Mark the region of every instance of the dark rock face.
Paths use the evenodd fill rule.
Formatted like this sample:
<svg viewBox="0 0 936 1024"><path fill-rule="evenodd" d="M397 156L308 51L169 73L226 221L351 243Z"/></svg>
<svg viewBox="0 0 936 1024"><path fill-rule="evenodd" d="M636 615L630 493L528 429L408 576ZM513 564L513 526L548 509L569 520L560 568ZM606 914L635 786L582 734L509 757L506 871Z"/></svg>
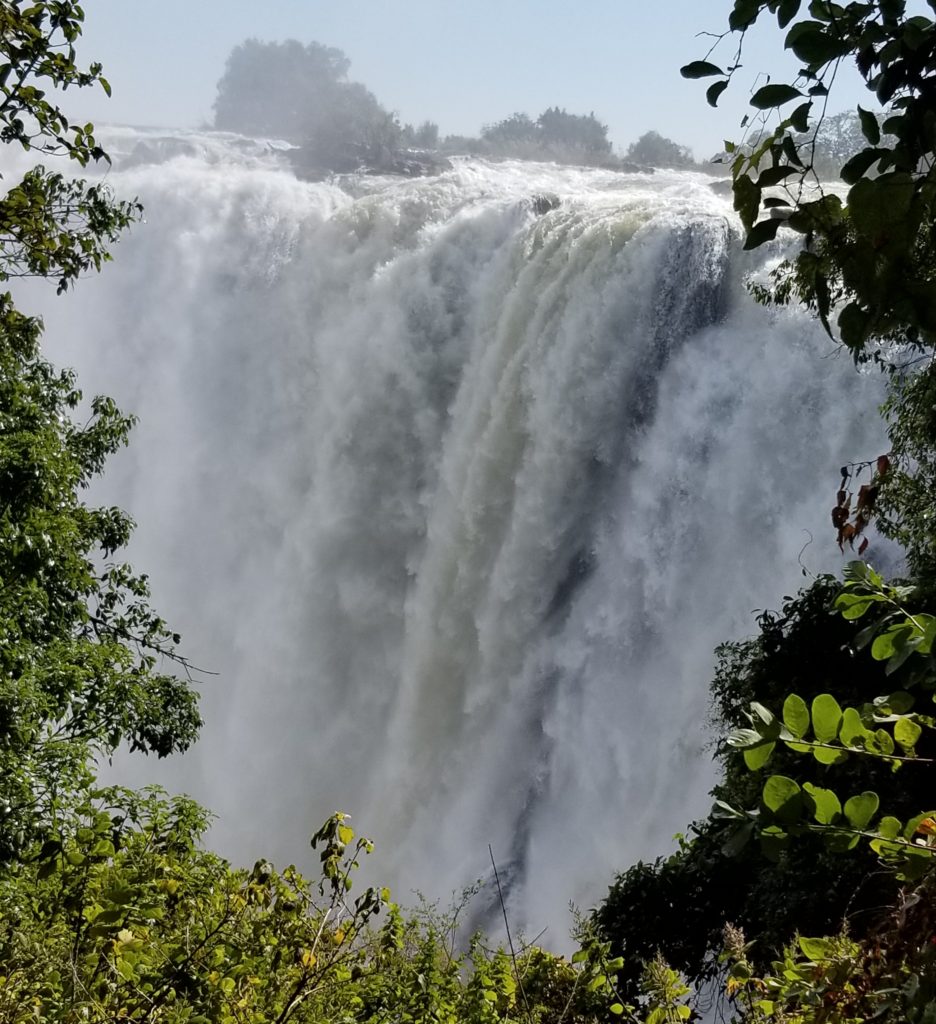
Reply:
<svg viewBox="0 0 936 1024"><path fill-rule="evenodd" d="M559 197L553 193L539 193L531 196L531 207L534 213L538 215L542 215L556 209L561 205L561 201Z"/></svg>

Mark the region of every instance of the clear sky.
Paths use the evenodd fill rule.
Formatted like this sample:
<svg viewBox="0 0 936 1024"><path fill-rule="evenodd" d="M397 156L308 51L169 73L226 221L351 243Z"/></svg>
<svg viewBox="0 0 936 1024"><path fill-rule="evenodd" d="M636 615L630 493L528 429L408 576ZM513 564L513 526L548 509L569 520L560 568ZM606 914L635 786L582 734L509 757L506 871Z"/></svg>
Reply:
<svg viewBox="0 0 936 1024"><path fill-rule="evenodd" d="M342 49L352 61L350 78L362 82L405 122L437 121L443 134L477 134L481 126L521 110L535 117L548 106L558 105L573 113L594 113L609 126L612 140L621 150L650 128L693 148L699 158L718 150L724 138L737 138L748 91L764 82L761 72L783 73L782 40L775 24L757 29L746 48L743 71L715 111L704 102L704 84L680 78L679 65L704 56L710 42L697 33L723 29L732 0L472 0L468 3L451 0L85 0L86 28L80 51L86 61L101 60L115 92L110 102L103 95L69 100L68 110L92 120L191 128L210 122L215 88L229 50L244 39L316 41ZM847 84L835 94L836 109L856 103L858 91Z"/></svg>

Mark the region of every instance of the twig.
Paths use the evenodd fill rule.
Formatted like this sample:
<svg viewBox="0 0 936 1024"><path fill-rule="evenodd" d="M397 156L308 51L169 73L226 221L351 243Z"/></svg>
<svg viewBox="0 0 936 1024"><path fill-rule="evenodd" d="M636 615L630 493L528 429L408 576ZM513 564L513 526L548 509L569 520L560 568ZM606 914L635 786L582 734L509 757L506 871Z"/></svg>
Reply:
<svg viewBox="0 0 936 1024"><path fill-rule="evenodd" d="M528 1018L532 1021L532 1015L518 967L516 954L509 927L508 917L491 844L488 844L489 852L500 904L502 911L508 943L514 968L514 973L521 993Z"/></svg>

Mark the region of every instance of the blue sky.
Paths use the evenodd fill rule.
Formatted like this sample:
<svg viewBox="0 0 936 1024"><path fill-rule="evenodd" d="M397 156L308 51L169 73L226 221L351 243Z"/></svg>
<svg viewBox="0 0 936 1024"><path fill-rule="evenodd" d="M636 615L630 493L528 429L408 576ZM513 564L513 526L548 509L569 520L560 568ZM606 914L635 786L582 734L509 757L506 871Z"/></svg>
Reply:
<svg viewBox="0 0 936 1024"><path fill-rule="evenodd" d="M708 42L696 34L723 29L730 0L507 0L258 0L85 0L86 26L81 51L85 61L102 60L115 97L83 96L80 109L68 101L71 112L92 120L191 127L209 122L215 87L230 49L245 38L313 40L343 49L352 61L350 77L365 84L404 121L436 120L443 133L476 134L481 126L520 110L535 116L548 106L559 105L575 113L593 112L609 125L612 141L621 149L651 128L707 156L726 138L737 138L747 93L764 79L758 73L784 74L782 43L776 26L759 28L747 45L742 73L715 111L704 102L704 83L683 81L678 66L704 55ZM837 88L835 109L854 104L860 94L847 82Z"/></svg>

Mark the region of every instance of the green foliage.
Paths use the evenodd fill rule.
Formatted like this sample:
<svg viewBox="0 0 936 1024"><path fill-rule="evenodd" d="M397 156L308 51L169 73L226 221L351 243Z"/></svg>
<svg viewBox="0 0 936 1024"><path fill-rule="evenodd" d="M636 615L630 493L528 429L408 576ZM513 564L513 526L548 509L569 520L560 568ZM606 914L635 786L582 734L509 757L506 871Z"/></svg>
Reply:
<svg viewBox="0 0 936 1024"><path fill-rule="evenodd" d="M603 163L611 158L611 144L607 137L607 126L601 123L594 114L576 115L558 107L547 108L535 121L524 113L515 113L502 121L483 127L481 135L487 151L493 155L528 159L555 160L560 162Z"/></svg>
<svg viewBox="0 0 936 1024"><path fill-rule="evenodd" d="M735 0L728 31L743 34L763 15L775 17L789 49L801 64L793 83L769 83L753 93L750 100L758 130L744 146L728 145L736 207L747 234L746 248L754 248L775 237L781 224L804 236L802 251L775 271L773 289L756 292L763 301L785 302L793 298L814 310L829 333L834 314L841 339L858 361L874 354L879 339L894 339L925 350L936 341L936 280L934 276L936 123L933 116L931 91L936 62L936 24L928 17L908 14L904 0L884 0L838 4L815 0L806 8L794 0ZM816 166L816 152L828 94L840 63L853 59L868 89L885 110L882 118L859 106L857 115L861 138L851 134L837 173L850 188L844 204L835 194L824 194ZM708 95L712 104L741 67L741 46L725 71L706 60L682 68L685 77L719 76L718 91Z"/></svg>
<svg viewBox="0 0 936 1024"><path fill-rule="evenodd" d="M291 866L280 872L261 860L249 871L236 869L198 845L207 821L203 812L187 798L169 800L158 791L140 792L97 790L62 819L59 830L35 855L0 878L0 1019L9 1022L79 1020L102 1024L118 1020L260 1024L336 1021L486 1024L501 1022L588 1024L618 1013L608 1001L614 966L601 946L586 942L580 967L533 947L513 957L502 950L488 950L477 935L462 953L456 949L456 914L441 916L430 907L407 917L383 889L367 888L356 898L351 895L353 875L372 844L355 835L345 814L334 814L312 838L323 865L319 879L310 881Z"/></svg>
<svg viewBox="0 0 936 1024"><path fill-rule="evenodd" d="M71 373L56 371L39 353L40 323L18 312L9 295L0 295L0 863L16 857L53 826L57 808L79 797L94 758L111 753L120 743L161 756L189 746L200 723L189 684L158 671L159 660L173 656L177 639L148 605L147 580L111 558L129 538L132 521L117 509L90 507L81 494L101 471L107 457L124 445L131 422L107 398L98 398L77 418L82 396ZM74 47L84 16L76 3L0 4L0 138L47 157L66 155L83 166L106 156L94 140L93 125L72 126L45 90L105 83L98 64L83 72L75 63ZM59 291L108 258L108 247L139 211L138 204L114 203L106 187L73 180L38 167L0 197L0 279L28 275L57 279Z"/></svg>
<svg viewBox="0 0 936 1024"><path fill-rule="evenodd" d="M889 395L883 409L891 445L891 471L882 479L875 520L878 531L899 543L905 551L908 564L920 586L930 593L934 591L936 564L936 366L928 361L922 368L909 367L905 372L891 374Z"/></svg>
<svg viewBox="0 0 936 1024"><path fill-rule="evenodd" d="M647 131L635 142L631 144L625 154L625 160L652 167L674 168L695 166L690 149L678 144L654 131Z"/></svg>
<svg viewBox="0 0 936 1024"><path fill-rule="evenodd" d="M882 665L871 656L870 643L858 648L863 621L844 619L834 606L842 584L824 576L777 611L761 613L755 638L721 646L713 690L713 727L721 737L715 750L724 775L713 792L715 804L708 818L693 825L677 853L654 864L639 864L620 874L594 915L600 931L625 960L620 989L631 1000L641 990L638 964L660 951L671 965L696 982L712 978L722 969L718 959L724 926L731 922L758 939L749 956L759 969L768 969L773 953L791 941L796 931L814 935L837 931L847 913L857 934L873 924L875 909L894 901L899 880L879 870L878 856L867 843L843 855L816 832L805 828L790 842L763 837L758 827L767 772L795 780L801 789L828 790L844 799L866 791L876 792L888 812L906 823L933 801L926 774L907 768L895 773L878 759L854 751L839 763L827 764L779 739L778 720L789 729L792 740L812 732L812 705L821 694L832 694L842 708L870 705L881 695ZM907 662L890 678L888 695L906 688L915 667ZM723 737L747 729L756 751L730 745ZM766 767L751 771L744 756L770 754ZM929 757L927 743L918 743L917 752ZM821 792L816 803L826 806Z"/></svg>

